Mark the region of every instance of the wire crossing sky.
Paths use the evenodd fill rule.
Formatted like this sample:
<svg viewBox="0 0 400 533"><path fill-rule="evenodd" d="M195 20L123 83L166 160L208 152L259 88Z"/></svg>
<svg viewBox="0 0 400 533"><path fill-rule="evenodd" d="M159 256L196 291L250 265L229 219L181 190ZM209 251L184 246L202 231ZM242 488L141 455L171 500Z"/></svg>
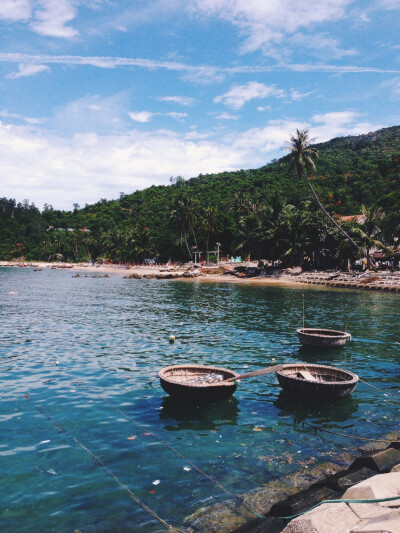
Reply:
<svg viewBox="0 0 400 533"><path fill-rule="evenodd" d="M0 196L29 200L42 210L44 202L60 209L72 209L74 203L93 203L103 198L112 199L152 185L168 184L171 176L192 177L213 172L259 167L284 154L281 148L295 129L307 127L319 143L337 136L356 135L400 123L400 0L311 0L301 3L291 0L0 0Z"/></svg>

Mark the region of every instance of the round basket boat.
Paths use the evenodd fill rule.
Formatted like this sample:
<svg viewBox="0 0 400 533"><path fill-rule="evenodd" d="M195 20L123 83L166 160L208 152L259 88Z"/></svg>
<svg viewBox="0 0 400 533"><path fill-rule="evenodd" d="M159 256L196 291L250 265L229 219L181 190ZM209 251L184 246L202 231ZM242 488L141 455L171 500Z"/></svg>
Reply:
<svg viewBox="0 0 400 533"><path fill-rule="evenodd" d="M299 364L286 364L280 371L276 372L278 380L284 391L288 392L295 395L325 400L331 400L343 398L350 395L353 391L359 379L357 375L349 371L329 366L313 364Z"/></svg>
<svg viewBox="0 0 400 533"><path fill-rule="evenodd" d="M347 340L352 338L351 337L350 333L336 330L309 328L301 328L296 330L299 339L302 344L305 345L317 347L336 347L344 345Z"/></svg>
<svg viewBox="0 0 400 533"><path fill-rule="evenodd" d="M158 374L162 388L169 394L174 397L194 402L212 402L226 399L236 391L237 385L234 381L223 381L229 378L235 378L239 376L238 373L224 368L201 365L174 365L162 369Z"/></svg>

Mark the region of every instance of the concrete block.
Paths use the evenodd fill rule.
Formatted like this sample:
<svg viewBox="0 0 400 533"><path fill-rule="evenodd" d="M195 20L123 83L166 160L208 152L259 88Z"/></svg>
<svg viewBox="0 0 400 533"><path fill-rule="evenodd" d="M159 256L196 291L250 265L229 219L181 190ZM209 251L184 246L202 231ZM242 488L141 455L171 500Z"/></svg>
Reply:
<svg viewBox="0 0 400 533"><path fill-rule="evenodd" d="M296 518L288 524L282 533L343 533L355 526L359 521L358 517L346 503L340 504L324 504L302 516Z"/></svg>
<svg viewBox="0 0 400 533"><path fill-rule="evenodd" d="M365 520L363 520L358 524L349 530L348 533L400 533L400 511L394 511L384 514L380 514L372 518Z"/></svg>
<svg viewBox="0 0 400 533"><path fill-rule="evenodd" d="M324 486L330 488L339 492L343 492L349 487L364 480L376 475L376 471L369 468L364 467L356 470L349 470L341 471L327 478L317 482L310 487L322 487Z"/></svg>
<svg viewBox="0 0 400 533"><path fill-rule="evenodd" d="M377 504L384 507L389 507L400 506L400 476L400 472L392 472L385 474L379 474L365 480L350 488L343 494L342 499L372 499L389 498L399 496L399 500L390 501Z"/></svg>
<svg viewBox="0 0 400 533"><path fill-rule="evenodd" d="M381 473L388 472L396 465L400 463L400 450L391 447L382 451L357 458L352 464L349 469L357 469L365 467L376 471Z"/></svg>

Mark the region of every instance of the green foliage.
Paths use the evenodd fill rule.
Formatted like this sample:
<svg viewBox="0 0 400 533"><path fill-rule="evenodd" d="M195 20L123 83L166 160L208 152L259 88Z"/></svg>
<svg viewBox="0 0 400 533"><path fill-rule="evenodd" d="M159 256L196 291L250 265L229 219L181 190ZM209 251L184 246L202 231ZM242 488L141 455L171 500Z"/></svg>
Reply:
<svg viewBox="0 0 400 533"><path fill-rule="evenodd" d="M181 176L170 178L170 186L155 186L129 194L121 193L118 200L104 200L82 207L75 203L71 211L56 210L46 203L42 211L26 201L18 204L14 199L0 198L0 260L19 258L48 260L61 254L65 260L78 261L100 258L116 261L133 262L153 257L162 262L169 260L189 260L196 245L200 251L213 250L220 241L222 255L250 254L254 258L281 259L286 265L312 261L321 265L332 266L355 254L329 220L320 212L307 184L288 170L290 154L258 169L203 175L185 181ZM312 152L318 151L317 169L309 168L308 179L325 209L332 215L359 214L363 209L380 210L382 231L378 240L388 245L395 244L400 237L400 127L396 126L358 137L337 138L311 147ZM366 247L367 238L349 226L344 229L362 246Z"/></svg>

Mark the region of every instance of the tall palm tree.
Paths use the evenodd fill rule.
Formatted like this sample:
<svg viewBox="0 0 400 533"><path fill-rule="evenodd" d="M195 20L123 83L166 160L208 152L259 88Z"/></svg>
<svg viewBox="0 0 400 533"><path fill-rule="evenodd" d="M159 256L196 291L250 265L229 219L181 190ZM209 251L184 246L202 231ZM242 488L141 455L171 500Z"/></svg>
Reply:
<svg viewBox="0 0 400 533"><path fill-rule="evenodd" d="M211 207L206 207L203 212L203 217L201 222L201 226L205 236L205 251L207 252L209 248L209 242L210 236L215 234L217 230L217 213L216 209Z"/></svg>
<svg viewBox="0 0 400 533"><path fill-rule="evenodd" d="M290 152L290 159L289 170L296 169L299 179L303 178L305 180L320 208L336 227L341 231L357 250L361 250L359 246L332 217L321 203L317 195L308 178L307 174L309 174L316 169L316 168L313 158L318 156L318 150L310 145L314 139L309 139L309 132L307 129L301 130L296 129L296 135L291 135L286 147Z"/></svg>
<svg viewBox="0 0 400 533"><path fill-rule="evenodd" d="M370 255L371 248L380 248L388 251L388 248L378 239L382 231L382 227L385 214L382 208L371 207L369 208L364 205L362 207L362 213L364 216L364 221L355 230L360 236L361 240L365 246L366 250L367 268L369 270L371 266L371 262L375 262Z"/></svg>

